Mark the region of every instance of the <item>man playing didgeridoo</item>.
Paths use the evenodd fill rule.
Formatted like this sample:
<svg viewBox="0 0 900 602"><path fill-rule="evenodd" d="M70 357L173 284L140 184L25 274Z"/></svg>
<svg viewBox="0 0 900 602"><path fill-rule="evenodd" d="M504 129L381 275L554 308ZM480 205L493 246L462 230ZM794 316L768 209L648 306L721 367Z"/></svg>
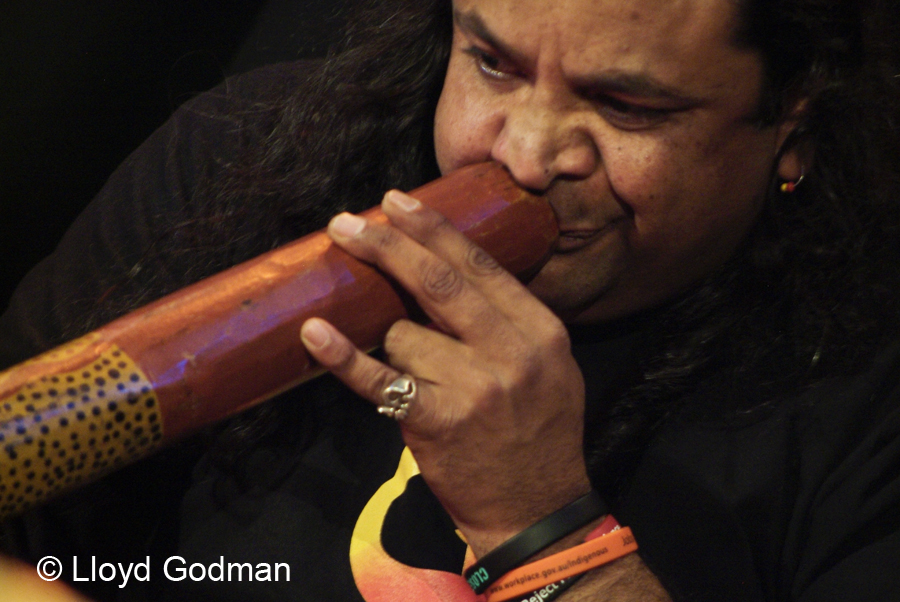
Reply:
<svg viewBox="0 0 900 602"><path fill-rule="evenodd" d="M6 524L5 551L35 563L43 556L153 565L147 581L72 583L97 600L794 600L900 600L900 236L897 83L872 32L880 8L840 0L383 0L359 12L340 51L323 61L275 65L237 78L185 106L120 168L55 253L26 278L1 322L7 364L24 359L156 297L326 224L335 244L388 274L416 299L430 323L395 322L375 355L361 352L324 319L309 319L298 334L309 353L333 374ZM434 212L402 192L464 166L490 160L500 163L518 184L548 199L561 231L551 256L535 276L522 284ZM213 580L211 567L222 563L289 564L290 580ZM209 568L205 579L173 579L175 557ZM355 216L389 190L381 204L390 221L380 224Z"/></svg>

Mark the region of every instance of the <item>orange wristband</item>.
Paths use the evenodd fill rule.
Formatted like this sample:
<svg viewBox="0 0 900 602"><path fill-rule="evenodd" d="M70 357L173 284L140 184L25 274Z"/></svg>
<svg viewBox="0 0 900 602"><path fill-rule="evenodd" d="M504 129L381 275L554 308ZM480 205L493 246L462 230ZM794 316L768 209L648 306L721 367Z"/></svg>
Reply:
<svg viewBox="0 0 900 602"><path fill-rule="evenodd" d="M554 582L583 573L633 552L638 548L630 529L625 527L584 543L518 568L506 574L486 591L486 602L502 602L526 593L532 592Z"/></svg>

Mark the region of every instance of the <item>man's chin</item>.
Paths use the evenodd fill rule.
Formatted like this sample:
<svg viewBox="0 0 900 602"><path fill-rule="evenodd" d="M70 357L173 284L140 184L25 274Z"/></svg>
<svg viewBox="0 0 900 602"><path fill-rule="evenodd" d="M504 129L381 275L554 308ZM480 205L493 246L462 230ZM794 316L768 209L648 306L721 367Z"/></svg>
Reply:
<svg viewBox="0 0 900 602"><path fill-rule="evenodd" d="M562 320L567 323L579 323L586 312L591 313L598 304L602 304L605 291L600 282L580 282L574 278L549 274L543 270L526 285L530 291Z"/></svg>

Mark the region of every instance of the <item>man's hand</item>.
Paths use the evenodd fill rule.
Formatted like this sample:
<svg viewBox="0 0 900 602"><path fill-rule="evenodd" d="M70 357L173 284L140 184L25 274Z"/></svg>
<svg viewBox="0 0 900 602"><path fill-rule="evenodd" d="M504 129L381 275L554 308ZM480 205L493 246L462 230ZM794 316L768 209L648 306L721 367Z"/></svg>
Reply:
<svg viewBox="0 0 900 602"><path fill-rule="evenodd" d="M441 216L403 193L390 191L381 206L391 223L378 224L344 213L333 219L327 230L335 242L351 254L378 267L398 281L414 297L439 331L404 320L395 323L384 340L387 365L361 352L330 324L315 318L304 324L301 335L311 355L356 392L380 406L383 389L404 373L414 377L418 390L407 417L401 423L404 439L418 462L422 475L479 556L590 489L582 452L584 389L582 376L572 355L566 329L559 319L521 284Z"/></svg>

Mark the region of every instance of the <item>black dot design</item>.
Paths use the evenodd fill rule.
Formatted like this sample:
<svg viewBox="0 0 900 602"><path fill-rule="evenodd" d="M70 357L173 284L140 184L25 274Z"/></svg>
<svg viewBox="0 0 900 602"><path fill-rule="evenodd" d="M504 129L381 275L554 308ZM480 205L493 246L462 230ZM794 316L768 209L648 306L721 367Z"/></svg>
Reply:
<svg viewBox="0 0 900 602"><path fill-rule="evenodd" d="M0 519L12 515L65 490L102 475L146 455L160 445L163 435L157 400L147 378L125 353L114 347L104 352L88 366L69 372L46 376L25 385L0 401ZM63 359L74 355L62 349L50 353Z"/></svg>

